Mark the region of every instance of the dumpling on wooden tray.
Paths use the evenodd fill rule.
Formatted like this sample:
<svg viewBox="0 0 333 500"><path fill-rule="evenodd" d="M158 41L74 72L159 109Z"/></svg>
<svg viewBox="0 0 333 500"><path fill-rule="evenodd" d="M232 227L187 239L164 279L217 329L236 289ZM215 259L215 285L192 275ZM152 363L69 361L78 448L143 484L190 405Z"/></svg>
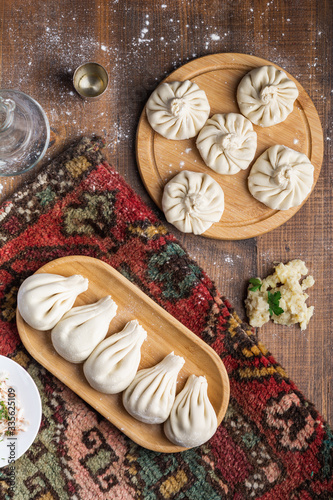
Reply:
<svg viewBox="0 0 333 500"><path fill-rule="evenodd" d="M188 448L198 446L209 440L213 435L217 428L217 419L215 411L209 400L207 392L208 388L206 377L191 375L188 379L182 391L177 395L169 417L164 426L164 431L168 439L175 444Z"/></svg>
<svg viewBox="0 0 333 500"><path fill-rule="evenodd" d="M108 332L110 322L115 317L117 310L117 305L109 295L94 303L81 306L75 307L65 314L61 321L54 327L51 333L51 337L54 348L65 359L73 363L80 363L87 359L98 344L104 339Z"/></svg>
<svg viewBox="0 0 333 500"><path fill-rule="evenodd" d="M115 394L120 392L127 388L134 378L138 369L141 357L141 347L148 334L137 320L132 320L125 325L124 329L120 332L112 335L100 343L91 354L83 366L85 376L90 385L98 391L109 394Z"/></svg>
<svg viewBox="0 0 333 500"><path fill-rule="evenodd" d="M45 273L40 273L28 277L20 286L17 299L18 303L18 309L23 319L33 328L44 331L51 330L72 307L78 295L88 289L88 280L80 275L74 275L67 277L55 274Z"/></svg>
<svg viewBox="0 0 333 500"><path fill-rule="evenodd" d="M184 358L176 355L173 352L168 355L159 363L150 368L139 370L133 381L126 390L123 395L123 403L126 410L136 419L149 424L158 424L163 422L168 418L175 398L177 379L178 374L185 362Z"/></svg>

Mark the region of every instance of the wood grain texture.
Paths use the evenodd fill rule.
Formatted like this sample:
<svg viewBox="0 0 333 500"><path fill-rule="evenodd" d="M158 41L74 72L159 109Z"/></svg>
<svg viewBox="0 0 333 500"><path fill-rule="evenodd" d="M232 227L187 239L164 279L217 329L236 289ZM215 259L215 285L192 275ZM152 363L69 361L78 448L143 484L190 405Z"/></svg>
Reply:
<svg viewBox="0 0 333 500"><path fill-rule="evenodd" d="M276 228L288 220L299 210L306 200L300 205L285 211L273 210L256 200L250 193L247 186L247 179L252 166L261 154L268 148L277 144L283 145L307 155L314 167L314 181L310 194L313 190L320 174L323 157L323 134L318 114L311 100L301 85L291 75L287 76L295 82L299 95L294 105L294 109L284 122L274 126L265 128L254 125L254 130L257 135L257 147L255 156L248 168L233 175L220 175L205 165L196 146L196 137L180 141L171 141L154 132L148 121L145 107L141 115L137 131L136 146L137 164L146 189L156 204L162 209L162 198L164 186L177 174L183 170L207 173L220 185L224 192L225 200L225 208L221 220L213 224L202 236L225 240L236 240L256 237ZM236 97L237 87L243 77L254 68L273 64L269 61L248 54L222 53L199 58L177 69L166 78L165 82L189 80L195 82L206 93L211 109L210 116L220 113L239 113Z"/></svg>
<svg viewBox="0 0 333 500"><path fill-rule="evenodd" d="M111 322L107 336L121 331L128 321L137 319L148 335L141 349L141 358L139 369L148 368L158 363L171 352L183 357L186 361L177 378L177 393L183 388L188 377L192 374L205 376L208 383L208 396L216 412L218 423L220 424L226 412L229 400L229 379L223 363L216 352L118 272L107 264L97 259L83 256L75 256L61 258L50 262L38 270L37 273L59 274L67 277L78 273L89 280L88 290L77 297L74 307L93 303L110 294L118 306L117 314ZM140 422L127 413L122 404L122 393L111 395L103 394L89 386L83 372L83 365L70 363L57 354L52 344L50 333L36 330L28 325L17 310L17 326L22 341L27 350L37 361L109 420L134 441L146 448L165 453L182 451L185 449L171 443L163 433L163 424L150 425Z"/></svg>
<svg viewBox="0 0 333 500"><path fill-rule="evenodd" d="M106 138L106 155L108 159L152 208L163 218L148 194L141 180L135 160L135 134L141 113L149 95L165 77L191 60L214 53L244 53L258 56L277 64L296 78L311 98L319 114L324 134L324 161L316 187L307 202L290 220L275 230L256 238L236 241L222 241L182 234L168 224L192 257L206 270L245 319L243 303L248 279L253 276L263 276L272 271L273 262L303 258L317 282L309 292L308 305L315 305L315 312L306 331L302 333L299 328L268 324L258 330L259 337L274 354L290 376L333 426L333 406L332 389L333 377L332 292L333 223L332 196L333 174L332 64L333 2L329 0L257 0L199 0L178 1L160 0L74 0L62 2L47 0L1 0L0 5L0 87L16 88L30 94L44 107L50 121L52 141L47 155L35 171L18 178L1 179L1 200L27 180L52 157L73 140L83 135L99 134ZM101 100L94 103L83 101L74 91L71 80L75 68L87 60L96 60L106 67L110 76L109 88Z"/></svg>

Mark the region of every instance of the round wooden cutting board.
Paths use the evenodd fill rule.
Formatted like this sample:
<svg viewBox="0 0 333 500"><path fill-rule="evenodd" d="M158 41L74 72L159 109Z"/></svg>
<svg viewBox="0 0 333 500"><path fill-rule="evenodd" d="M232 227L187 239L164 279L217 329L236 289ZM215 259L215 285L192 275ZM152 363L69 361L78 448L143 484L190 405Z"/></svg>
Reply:
<svg viewBox="0 0 333 500"><path fill-rule="evenodd" d="M249 168L234 175L220 175L205 165L196 147L196 138L178 141L169 140L156 133L149 125L144 107L138 126L136 147L138 167L146 189L154 201L160 208L164 186L169 180L182 170L187 170L207 173L219 183L225 193L225 209L221 220L210 227L203 235L207 237L225 240L239 240L258 236L276 228L288 220L299 210L300 206L284 211L272 210L252 197L247 186L247 180L252 164L266 149L276 144L281 144L306 154L314 166L314 187L319 175L323 158L323 136L320 121L313 102L300 84L290 75L286 73L296 84L299 92L293 111L283 123L264 128L253 125L259 139L255 157ZM181 67L168 76L164 81L181 81L188 80L195 81L199 87L205 91L211 107L210 116L217 113L239 112L236 97L237 86L245 74L254 68L266 65L272 65L284 71L282 68L266 60L250 55L231 53L223 53L206 56L195 60Z"/></svg>

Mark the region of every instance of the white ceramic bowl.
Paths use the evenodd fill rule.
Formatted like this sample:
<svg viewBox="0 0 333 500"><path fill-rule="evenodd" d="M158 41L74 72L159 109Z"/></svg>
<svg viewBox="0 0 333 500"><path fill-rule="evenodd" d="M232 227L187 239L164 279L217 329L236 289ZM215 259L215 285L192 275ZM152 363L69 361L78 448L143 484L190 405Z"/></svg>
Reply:
<svg viewBox="0 0 333 500"><path fill-rule="evenodd" d="M21 407L24 411L24 417L27 423L26 431L20 433L15 436L16 440L9 436L5 436L0 443L0 468L8 465L10 457L10 442L15 443L11 450L15 453L15 461L27 451L34 441L40 427L42 412L41 399L36 384L26 370L17 363L6 357L0 355L0 372L7 372L9 375L7 382L9 386L14 388L16 395Z"/></svg>

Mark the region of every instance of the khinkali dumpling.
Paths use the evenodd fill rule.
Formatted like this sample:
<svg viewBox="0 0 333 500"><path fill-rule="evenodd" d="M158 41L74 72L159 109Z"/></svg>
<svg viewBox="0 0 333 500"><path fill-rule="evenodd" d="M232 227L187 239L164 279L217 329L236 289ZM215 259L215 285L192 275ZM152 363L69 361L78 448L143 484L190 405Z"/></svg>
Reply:
<svg viewBox="0 0 333 500"><path fill-rule="evenodd" d="M51 333L51 337L54 348L65 359L73 363L79 363L87 359L96 346L104 339L108 331L110 322L116 314L117 306L109 295L92 304L75 307L65 314L59 323L53 329Z"/></svg>
<svg viewBox="0 0 333 500"><path fill-rule="evenodd" d="M141 348L143 341L147 338L147 333L136 319L128 322L122 331L112 335L100 343L95 349L84 364L84 373L90 385L95 389L101 392L109 394L115 394L120 392L127 388L134 378L137 371L141 357Z"/></svg>
<svg viewBox="0 0 333 500"><path fill-rule="evenodd" d="M291 80L287 76L284 72L272 66L263 66L252 70L246 74L238 85L237 94L237 100L241 113L249 119L253 123L265 127L274 125L284 121L293 110L294 102L298 96L298 90L296 84Z"/></svg>
<svg viewBox="0 0 333 500"><path fill-rule="evenodd" d="M126 410L136 419L149 424L158 424L164 422L169 416L175 397L177 378L179 372L185 362L183 358L176 355L172 352L159 363L151 368L139 370L132 382L123 394L123 403Z"/></svg>
<svg viewBox="0 0 333 500"><path fill-rule="evenodd" d="M218 222L221 218L224 208L224 194L222 189L218 183L210 176L204 173L194 172L184 170L171 179L165 186L162 199L162 206L166 219L181 231L187 233L201 234L207 230L214 222Z"/></svg>
<svg viewBox="0 0 333 500"><path fill-rule="evenodd" d="M182 391L177 395L169 417L164 426L164 431L168 439L175 444L181 446L188 448L199 446L209 440L213 435L217 428L217 418L214 409L209 400L207 392L208 386L206 377L191 375L188 379Z"/></svg>
<svg viewBox="0 0 333 500"><path fill-rule="evenodd" d="M228 113L226 114L216 114L209 118L199 134L196 143L198 149L206 165L220 174L232 175L237 173L241 170L245 170L253 159L256 151L257 143L257 135L254 131L251 122L238 113Z"/></svg>
<svg viewBox="0 0 333 500"><path fill-rule="evenodd" d="M268 149L257 159L250 172L248 179L248 185L250 193L258 200L274 210L285 210L300 205L310 192L314 179L314 168L305 154L296 151L282 145L274 145Z"/></svg>
<svg viewBox="0 0 333 500"><path fill-rule="evenodd" d="M66 277L60 275L44 273L40 273L31 276L24 280L18 291L18 309L23 319L33 328L44 331L52 329L60 320L65 313L72 308L77 296L88 289L88 279L78 275Z"/></svg>
<svg viewBox="0 0 333 500"><path fill-rule="evenodd" d="M199 88L196 83L187 80L183 82L177 81L169 83L163 83L159 85L149 98L146 105L146 111L148 120L152 128L167 139L180 140L194 137L204 125L209 115L210 107L205 92Z"/></svg>

